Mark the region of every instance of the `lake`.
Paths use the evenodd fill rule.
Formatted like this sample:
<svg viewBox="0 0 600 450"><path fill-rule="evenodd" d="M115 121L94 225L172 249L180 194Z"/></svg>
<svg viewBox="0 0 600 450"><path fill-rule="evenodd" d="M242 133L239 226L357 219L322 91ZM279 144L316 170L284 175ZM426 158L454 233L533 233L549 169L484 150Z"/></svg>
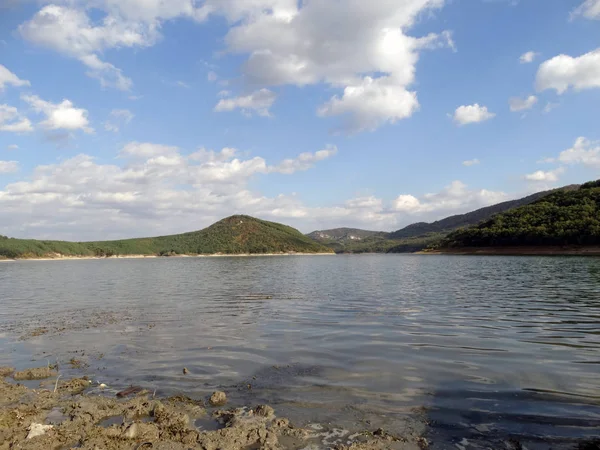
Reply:
<svg viewBox="0 0 600 450"><path fill-rule="evenodd" d="M116 390L135 383L163 395L179 393L200 397L220 388L228 393L232 405L267 403L298 425L314 424L356 430L380 428L399 433L409 429L421 429L435 448L504 448L509 438L518 440L529 449L572 448L578 440L600 436L600 257L512 257L401 255L174 258L134 260L30 261L0 263L0 364L25 368L59 361L62 376L84 373ZM82 364L72 369L67 362L75 357Z"/></svg>

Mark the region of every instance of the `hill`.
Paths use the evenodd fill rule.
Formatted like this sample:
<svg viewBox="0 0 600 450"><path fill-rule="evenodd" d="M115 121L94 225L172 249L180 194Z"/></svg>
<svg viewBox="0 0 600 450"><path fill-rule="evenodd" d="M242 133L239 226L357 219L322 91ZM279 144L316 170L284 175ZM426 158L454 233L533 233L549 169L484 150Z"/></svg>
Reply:
<svg viewBox="0 0 600 450"><path fill-rule="evenodd" d="M44 241L0 237L0 257L9 258L26 258L64 256L99 256L154 255L163 256L209 254L233 254L300 253L331 253L330 249L308 238L294 228L278 223L265 221L247 216L238 215L229 217L199 231L167 236L110 241L88 242Z"/></svg>
<svg viewBox="0 0 600 450"><path fill-rule="evenodd" d="M558 189L540 192L520 199L504 202L460 215L454 215L432 223L420 222L390 233L346 228L341 228L311 232L308 236L314 240L332 249L337 253L401 253L416 252L437 244L451 232L460 228L474 225L495 215L536 201L558 191L570 191L578 189L579 185L570 185Z"/></svg>
<svg viewBox="0 0 600 450"><path fill-rule="evenodd" d="M477 225L451 233L440 244L440 248L489 247L561 246L585 246L600 245L600 180L582 185L578 190L558 191L529 204L497 215Z"/></svg>
<svg viewBox="0 0 600 450"><path fill-rule="evenodd" d="M419 236L431 233L442 233L451 231L459 228L476 224L491 217L496 214L515 208L532 203L540 199L557 191L569 191L578 189L579 185L570 185L558 189L540 192L516 200L508 201L486 207L464 214L451 216L441 220L430 223L423 222L412 224L400 230L390 233L389 238L396 239Z"/></svg>

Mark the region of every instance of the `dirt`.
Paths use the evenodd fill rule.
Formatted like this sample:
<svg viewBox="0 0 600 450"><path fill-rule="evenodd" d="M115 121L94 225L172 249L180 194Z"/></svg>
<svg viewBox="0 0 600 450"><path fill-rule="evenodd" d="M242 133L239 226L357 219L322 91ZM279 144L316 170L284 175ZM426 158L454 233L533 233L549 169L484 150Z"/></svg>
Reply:
<svg viewBox="0 0 600 450"><path fill-rule="evenodd" d="M267 405L260 405L254 408L240 408L217 410L209 414L200 401L191 399L183 395L160 400L145 391L130 399L121 399L85 392L92 383L87 378L79 378L63 381L59 378L55 385L47 381L48 388L34 389L0 380L0 450L14 449L39 450L76 447L86 450L148 449L183 450L192 448L208 450L226 449L230 450L255 449L273 450L309 448L335 448L341 450L419 449L418 441L407 442L382 432L357 434L355 441L325 447L320 434L312 430L296 428L286 419L277 417L274 409ZM193 424L198 419L210 420L220 423L216 430L202 431ZM102 422L113 418L111 426L102 426ZM30 430L38 430L40 435L27 439L35 434ZM11 373L8 369L0 373Z"/></svg>
<svg viewBox="0 0 600 450"><path fill-rule="evenodd" d="M13 373L13 379L18 381L31 380L41 380L57 376L57 372L53 371L50 367L42 367L38 368L33 368Z"/></svg>

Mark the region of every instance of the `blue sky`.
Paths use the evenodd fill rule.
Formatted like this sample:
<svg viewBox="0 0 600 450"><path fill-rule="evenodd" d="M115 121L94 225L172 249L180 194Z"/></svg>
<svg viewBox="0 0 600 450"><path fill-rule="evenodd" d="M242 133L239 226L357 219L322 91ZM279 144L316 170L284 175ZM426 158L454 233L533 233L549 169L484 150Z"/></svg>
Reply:
<svg viewBox="0 0 600 450"><path fill-rule="evenodd" d="M393 230L417 221L429 221L553 187L599 178L600 160L600 0L486 0L306 0L57 0L53 1L5 1L0 8L0 233L17 237L96 239L171 233L199 229L229 214L244 213L290 224L304 231L341 226Z"/></svg>

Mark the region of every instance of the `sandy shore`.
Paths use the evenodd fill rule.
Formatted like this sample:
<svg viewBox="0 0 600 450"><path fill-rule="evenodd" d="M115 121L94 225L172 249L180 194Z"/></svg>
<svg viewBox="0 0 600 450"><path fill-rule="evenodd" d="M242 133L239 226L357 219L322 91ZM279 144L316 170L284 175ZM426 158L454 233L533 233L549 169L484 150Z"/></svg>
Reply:
<svg viewBox="0 0 600 450"><path fill-rule="evenodd" d="M206 258L229 257L261 257L284 256L335 256L335 253L270 253L266 254L210 254L188 255L159 256L155 255L118 255L107 257L83 256L73 256L61 255L42 257L27 258L5 259L0 258L0 262L31 261L66 261L89 260L105 260L128 259L146 259L169 258Z"/></svg>
<svg viewBox="0 0 600 450"><path fill-rule="evenodd" d="M584 247L568 246L563 247L551 246L541 246L537 247L532 246L528 247L474 247L454 248L426 251L418 252L418 254L433 255L438 255L442 254L449 255L488 255L511 256L600 256L600 247L596 246L588 246Z"/></svg>
<svg viewBox="0 0 600 450"><path fill-rule="evenodd" d="M43 450L54 448L77 448L87 450L147 449L184 450L191 448L209 450L225 449L230 450L262 449L267 450L300 449L373 450L418 450L427 447L427 440L417 435L397 437L383 430L362 430L341 434L337 431L320 428L307 429L295 427L286 419L277 417L273 408L267 405L228 409L215 405L214 398L226 401L224 392L209 399L192 399L183 395L159 399L152 393L141 388L127 389L116 395L86 377L67 380L56 378L56 373L45 367L15 373L12 368L0 367L0 450L10 449ZM32 389L16 384L12 380L31 380L45 377L50 379L41 382L40 388ZM13 377L3 381L2 377Z"/></svg>

